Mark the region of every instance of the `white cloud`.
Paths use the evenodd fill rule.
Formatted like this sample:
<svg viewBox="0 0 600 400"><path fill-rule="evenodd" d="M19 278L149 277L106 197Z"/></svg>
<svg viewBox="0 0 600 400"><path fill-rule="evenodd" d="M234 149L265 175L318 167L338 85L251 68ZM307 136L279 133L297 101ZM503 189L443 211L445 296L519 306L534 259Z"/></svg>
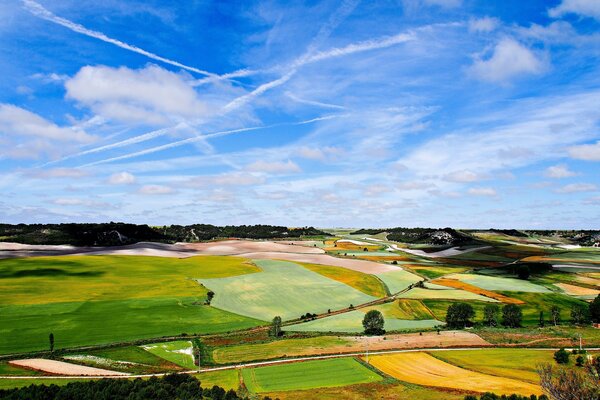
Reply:
<svg viewBox="0 0 600 400"><path fill-rule="evenodd" d="M94 138L83 130L64 127L60 127L36 114L22 108L9 104L0 104L0 133L10 136L17 135L28 136L61 141L73 141L83 143L91 142Z"/></svg>
<svg viewBox="0 0 600 400"><path fill-rule="evenodd" d="M221 186L248 186L261 184L265 182L265 177L255 175L250 173L240 172L230 172L217 175L209 176L202 176L190 179L187 184L192 187Z"/></svg>
<svg viewBox="0 0 600 400"><path fill-rule="evenodd" d="M326 146L321 148L313 147L303 146L298 149L297 154L300 157L313 160L325 161L330 158L335 157L339 155L343 152L342 149L336 147Z"/></svg>
<svg viewBox="0 0 600 400"><path fill-rule="evenodd" d="M589 144L573 146L568 149L569 154L572 158L584 160L589 161L600 161L600 140L594 144Z"/></svg>
<svg viewBox="0 0 600 400"><path fill-rule="evenodd" d="M138 193L146 195L164 195L174 193L174 191L171 187L160 185L143 185L138 191Z"/></svg>
<svg viewBox="0 0 600 400"><path fill-rule="evenodd" d="M566 193L589 192L596 191L598 187L594 184L584 183L573 183L575 184L570 184L562 187L556 190L556 192L561 193Z"/></svg>
<svg viewBox="0 0 600 400"><path fill-rule="evenodd" d="M546 169L544 175L547 177L557 179L572 177L578 175L569 169L567 165L563 164L551 166Z"/></svg>
<svg viewBox="0 0 600 400"><path fill-rule="evenodd" d="M128 184L132 184L136 181L135 176L130 173L126 172L120 172L111 175L108 180L109 185L110 184L117 185Z"/></svg>
<svg viewBox="0 0 600 400"><path fill-rule="evenodd" d="M492 188L481 187L479 188L471 188L467 191L470 195L479 196L485 196L490 197L497 196L497 194L496 190Z"/></svg>
<svg viewBox="0 0 600 400"><path fill-rule="evenodd" d="M259 160L247 166L247 171L258 172L262 172L276 174L298 173L302 171L299 166L290 160L286 162L270 162Z"/></svg>
<svg viewBox="0 0 600 400"><path fill-rule="evenodd" d="M486 59L477 59L470 68L470 72L479 79L494 82L504 82L520 75L529 74L539 74L543 72L545 68L544 62L539 59L531 50L525 47L513 39L505 38L496 44L492 55Z"/></svg>
<svg viewBox="0 0 600 400"><path fill-rule="evenodd" d="M444 179L448 181L455 182L463 183L474 182L483 179L480 175L473 172L469 170L462 170L460 171L456 171L448 174L444 176Z"/></svg>
<svg viewBox="0 0 600 400"><path fill-rule="evenodd" d="M129 122L136 122L144 124L161 124L180 121L187 118L197 118L205 116L209 113L208 106L201 101L197 93L190 85L190 78L180 74L168 71L155 65L149 65L141 69L130 69L126 67L114 68L106 66L86 66L81 68L76 75L65 82L67 97L89 107L95 112L106 118Z"/></svg>
<svg viewBox="0 0 600 400"><path fill-rule="evenodd" d="M556 7L549 10L548 12L551 17L556 18L563 16L566 14L572 13L580 15L594 18L600 21L600 2L597 0L562 0L562 2Z"/></svg>
<svg viewBox="0 0 600 400"><path fill-rule="evenodd" d="M470 32L490 32L494 30L499 26L500 22L498 19L491 17L485 17L477 19L471 19L469 22L468 28Z"/></svg>
<svg viewBox="0 0 600 400"><path fill-rule="evenodd" d="M31 170L26 172L27 176L40 179L57 178L79 178L83 177L88 176L87 172L83 170L75 168L53 168L55 169L41 170Z"/></svg>

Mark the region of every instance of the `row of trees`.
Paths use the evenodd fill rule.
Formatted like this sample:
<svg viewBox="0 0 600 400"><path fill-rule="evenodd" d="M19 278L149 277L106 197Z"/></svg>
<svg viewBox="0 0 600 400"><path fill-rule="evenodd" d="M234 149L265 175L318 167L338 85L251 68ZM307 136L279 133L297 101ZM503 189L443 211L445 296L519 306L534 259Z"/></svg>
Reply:
<svg viewBox="0 0 600 400"><path fill-rule="evenodd" d="M138 378L133 380L125 379L108 379L74 382L63 386L51 385L32 385L18 389L0 390L0 398L10 400L52 400L56 399L67 400L178 400L182 399L191 400L203 399L220 400L230 400L243 399L233 390L227 391L217 385L210 388L201 388L201 382L194 377L187 374L172 374L161 378L153 377L143 380Z"/></svg>
<svg viewBox="0 0 600 400"><path fill-rule="evenodd" d="M498 326L501 321L501 325L512 328L521 326L522 318L522 311L516 304L507 304L502 307L502 315L500 320L500 306L493 304L487 304L484 309L484 314L482 323L487 326ZM446 316L446 322L449 328L460 329L473 325L472 319L475 317L475 311L471 305L467 303L453 303L448 308Z"/></svg>
<svg viewBox="0 0 600 400"><path fill-rule="evenodd" d="M481 323L486 326L495 327L501 325L510 328L520 327L522 320L522 311L520 307L514 304L506 304L501 308L495 304L489 304L484 307ZM448 327L456 329L460 329L473 325L473 319L475 316L475 311L471 305L467 303L454 303L449 306L447 311L446 320ZM575 304L571 307L570 314L570 322L575 325L579 325L589 323L590 319L595 322L600 322L600 294L588 307L579 304ZM555 325L561 324L561 309L555 305L550 308L550 318L546 321L544 312L540 310L539 319L539 326L543 327L548 323Z"/></svg>

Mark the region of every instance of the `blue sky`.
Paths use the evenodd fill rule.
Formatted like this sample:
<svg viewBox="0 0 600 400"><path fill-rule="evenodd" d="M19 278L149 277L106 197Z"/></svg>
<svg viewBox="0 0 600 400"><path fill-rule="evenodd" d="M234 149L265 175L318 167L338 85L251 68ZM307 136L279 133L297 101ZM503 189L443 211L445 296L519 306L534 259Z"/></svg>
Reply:
<svg viewBox="0 0 600 400"><path fill-rule="evenodd" d="M437 0L282 2L223 1L5 0L0 5L0 221L10 223L119 221L155 224L189 223L312 225L322 227L449 226L467 228L598 228L600 215L600 4L597 0L506 1Z"/></svg>

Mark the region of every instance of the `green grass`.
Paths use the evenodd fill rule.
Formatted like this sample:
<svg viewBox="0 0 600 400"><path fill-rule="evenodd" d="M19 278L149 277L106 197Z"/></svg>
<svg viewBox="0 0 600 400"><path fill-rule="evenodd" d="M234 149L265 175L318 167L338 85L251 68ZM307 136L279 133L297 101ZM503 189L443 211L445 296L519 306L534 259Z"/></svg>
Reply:
<svg viewBox="0 0 600 400"><path fill-rule="evenodd" d="M351 304L359 304L371 301L376 297L369 296L347 285L306 269L297 264L291 262L272 260L254 260L263 272L219 279L204 279L200 280L206 287L212 289L216 294L212 302L212 306L225 310L269 322L274 316L280 316L285 320L297 318L308 312L315 313L322 313L330 309L338 309L347 307Z"/></svg>
<svg viewBox="0 0 600 400"><path fill-rule="evenodd" d="M339 332L354 333L363 332L364 328L362 324L367 308L356 310L312 321L297 324L286 327L285 329L290 331L307 332ZM393 318L384 318L385 322L384 329L388 331L397 331L423 329L431 328L442 323L431 318L424 320L405 320Z"/></svg>
<svg viewBox="0 0 600 400"><path fill-rule="evenodd" d="M447 277L448 278L456 279L469 284L488 290L497 291L501 290L506 291L530 292L539 293L548 293L551 291L544 287L525 280L515 278L492 276L473 274L454 274Z"/></svg>
<svg viewBox="0 0 600 400"><path fill-rule="evenodd" d="M239 379L238 370L232 369L227 370L205 372L192 375L200 381L202 388L210 389L215 385L219 386L227 390L231 389L236 390L239 388Z"/></svg>
<svg viewBox="0 0 600 400"><path fill-rule="evenodd" d="M539 383L539 377L536 370L538 364L543 363L554 363L553 358L553 351L541 350L517 349L485 349L483 350L447 351L431 352L433 356L444 361L463 368L487 374L527 381L535 384Z"/></svg>
<svg viewBox="0 0 600 400"><path fill-rule="evenodd" d="M396 270L398 271L393 271L376 274L375 275L385 283L388 288L390 293L394 294L399 292L405 289L410 285L422 280L422 278L410 272L400 269Z"/></svg>
<svg viewBox="0 0 600 400"><path fill-rule="evenodd" d="M336 346L345 346L349 342L343 338L330 336L318 336L320 337L295 339L281 339L266 343L244 344L221 347L214 350L212 354L213 358L216 363L223 364L239 362L246 362L278 358L298 356L308 354L322 354L327 353L327 349Z"/></svg>
<svg viewBox="0 0 600 400"><path fill-rule="evenodd" d="M56 339L56 348L109 343L187 333L214 333L259 326L259 321L203 305L207 290L192 279L200 277L219 277L253 273L261 270L244 259L235 257L201 256L184 259L138 256L63 256L0 260L0 282L3 289L0 293L0 354L47 349L48 333L53 332Z"/></svg>
<svg viewBox="0 0 600 400"><path fill-rule="evenodd" d="M381 381L382 377L351 358L311 361L241 370L246 387L252 392L257 393L275 391L299 390L324 387L336 387L364 383Z"/></svg>
<svg viewBox="0 0 600 400"><path fill-rule="evenodd" d="M85 354L114 360L131 362L136 363L154 366L162 366L170 364L163 359L137 346L127 346L125 347L119 347L104 349L88 351Z"/></svg>
<svg viewBox="0 0 600 400"><path fill-rule="evenodd" d="M370 296L377 297L384 297L386 294L385 288L380 280L375 277L375 276L341 267L329 266L317 264L299 263L302 266L312 271L320 274L328 278L341 282L354 288Z"/></svg>
<svg viewBox="0 0 600 400"><path fill-rule="evenodd" d="M143 349L155 355L187 369L195 369L199 368L194 364L194 359L192 355L192 341L170 341L172 342L167 342L144 345Z"/></svg>
<svg viewBox="0 0 600 400"><path fill-rule="evenodd" d="M433 279L446 275L454 273L458 273L463 272L467 270L467 268L455 267L432 266L422 265L417 265L411 264L406 267L428 278Z"/></svg>
<svg viewBox="0 0 600 400"><path fill-rule="evenodd" d="M59 386L63 386L73 382L82 382L90 379L53 379L33 378L31 379L0 379L0 390L4 389L4 390L17 388L24 387L32 385L44 385L49 386L53 384Z"/></svg>
<svg viewBox="0 0 600 400"><path fill-rule="evenodd" d="M0 307L0 353L23 352L37 350L44 350L48 348L48 334L53 331L55 338L55 348L59 348L119 342L187 333L216 333L253 327L261 324L262 322L207 306L197 304L198 297L176 297L172 298L138 299L115 301L93 301L28 305L17 305Z"/></svg>
<svg viewBox="0 0 600 400"><path fill-rule="evenodd" d="M21 376L31 375L33 376L42 375L42 373L38 371L33 370L24 368L21 368L11 365L7 362L0 362L0 376L14 375Z"/></svg>

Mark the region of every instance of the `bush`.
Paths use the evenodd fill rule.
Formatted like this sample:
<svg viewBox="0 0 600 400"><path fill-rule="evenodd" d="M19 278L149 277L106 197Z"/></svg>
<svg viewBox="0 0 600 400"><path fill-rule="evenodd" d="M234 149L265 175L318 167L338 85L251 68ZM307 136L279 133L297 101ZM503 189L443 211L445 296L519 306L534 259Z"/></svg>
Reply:
<svg viewBox="0 0 600 400"><path fill-rule="evenodd" d="M503 307L502 314L502 324L507 327L514 328L521 326L522 317L522 313L521 308L514 304L508 304Z"/></svg>
<svg viewBox="0 0 600 400"><path fill-rule="evenodd" d="M449 328L457 328L461 329L472 325L471 319L475 316L475 313L472 306L466 303L452 303L448 308L446 318L446 322Z"/></svg>
<svg viewBox="0 0 600 400"><path fill-rule="evenodd" d="M554 353L554 357L555 361L559 364L568 364L569 360L569 353L563 348L562 348Z"/></svg>

